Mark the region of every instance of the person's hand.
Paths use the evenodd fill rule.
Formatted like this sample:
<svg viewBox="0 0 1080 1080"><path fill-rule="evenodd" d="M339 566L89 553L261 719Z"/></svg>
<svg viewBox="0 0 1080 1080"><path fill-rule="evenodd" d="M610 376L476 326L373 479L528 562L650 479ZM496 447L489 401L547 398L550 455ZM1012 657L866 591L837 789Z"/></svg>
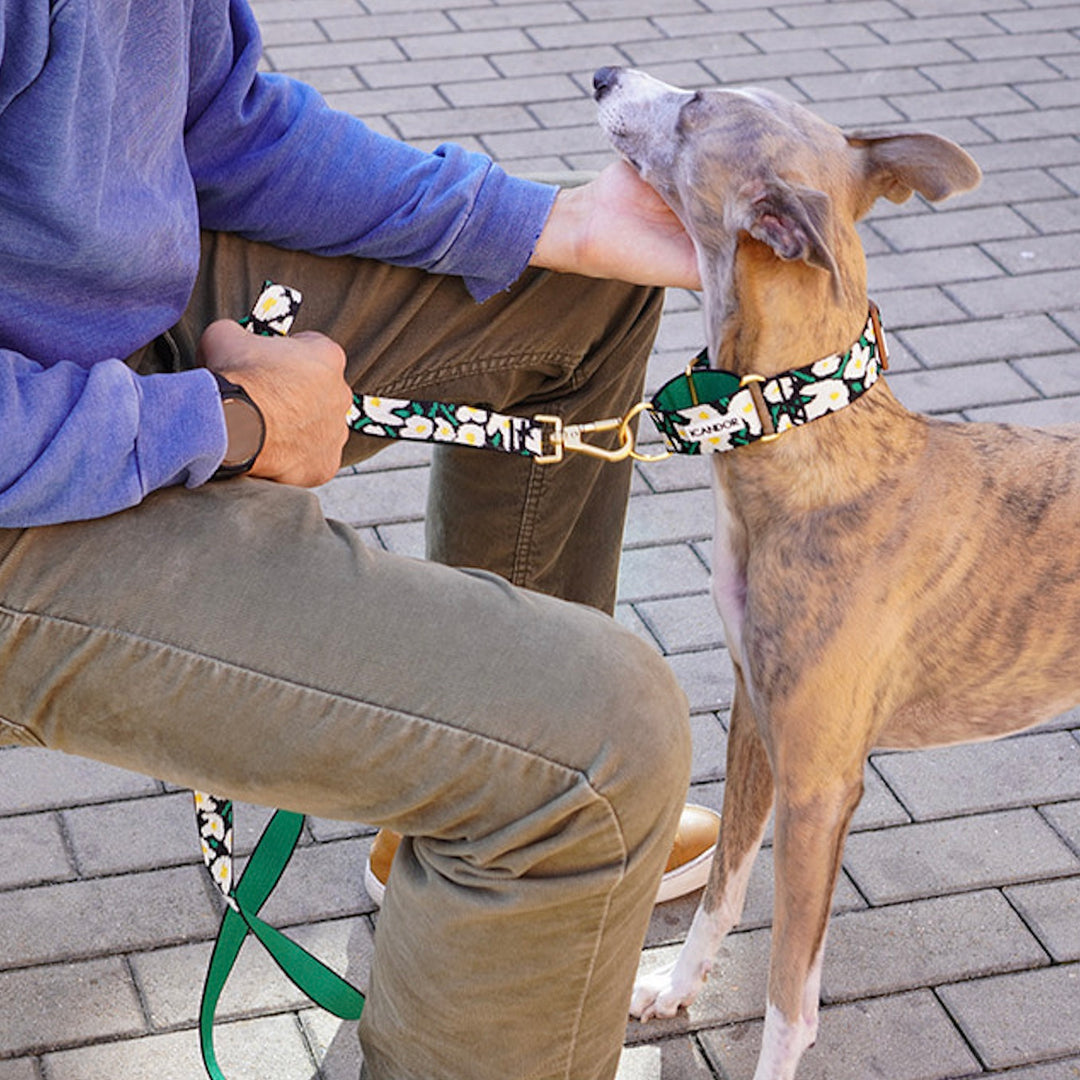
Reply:
<svg viewBox="0 0 1080 1080"><path fill-rule="evenodd" d="M620 160L603 170L595 179L580 187L561 189L535 249L531 264L550 269L643 284L701 289L700 276L692 242L675 214L652 188L626 163Z"/></svg>
<svg viewBox="0 0 1080 1080"><path fill-rule="evenodd" d="M249 474L308 488L329 481L339 468L348 430L345 419L352 400L351 391L344 379L345 355L340 346L322 334L308 331L285 337L266 337L252 334L231 320L220 320L207 327L198 344L198 362L242 386L263 412L266 423L266 441Z"/></svg>

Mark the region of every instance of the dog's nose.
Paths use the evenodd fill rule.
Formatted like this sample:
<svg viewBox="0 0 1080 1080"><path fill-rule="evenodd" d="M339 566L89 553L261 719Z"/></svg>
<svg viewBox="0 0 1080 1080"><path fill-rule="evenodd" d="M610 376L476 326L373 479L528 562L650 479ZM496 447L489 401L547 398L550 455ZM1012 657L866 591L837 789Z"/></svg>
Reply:
<svg viewBox="0 0 1080 1080"><path fill-rule="evenodd" d="M618 79L620 69L616 67L605 66L596 71L593 78L594 95L595 101L600 101L615 85Z"/></svg>

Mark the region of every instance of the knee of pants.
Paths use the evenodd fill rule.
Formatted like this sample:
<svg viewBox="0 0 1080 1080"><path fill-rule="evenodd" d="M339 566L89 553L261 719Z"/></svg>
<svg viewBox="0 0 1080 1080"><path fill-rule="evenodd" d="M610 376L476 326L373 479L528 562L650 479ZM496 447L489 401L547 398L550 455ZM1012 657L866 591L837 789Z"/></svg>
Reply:
<svg viewBox="0 0 1080 1080"><path fill-rule="evenodd" d="M681 806L689 783L691 763L691 745L688 702L670 667L650 646L628 632L627 663L612 677L608 751L619 767L610 771L611 785L605 790L618 813L621 799L628 798L636 804L652 806L657 813L665 807ZM607 770L601 769L598 775L603 776Z"/></svg>

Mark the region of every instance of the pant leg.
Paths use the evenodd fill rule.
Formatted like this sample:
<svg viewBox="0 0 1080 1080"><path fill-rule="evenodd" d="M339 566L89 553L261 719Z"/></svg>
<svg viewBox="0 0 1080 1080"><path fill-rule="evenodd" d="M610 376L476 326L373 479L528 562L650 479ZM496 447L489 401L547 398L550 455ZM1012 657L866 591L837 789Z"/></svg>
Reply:
<svg viewBox="0 0 1080 1080"><path fill-rule="evenodd" d="M209 320L244 313L265 277L293 285L305 294L296 329L318 329L336 339L348 353L348 378L360 392L480 405L520 414L556 413L569 423L625 415L640 398L646 365L659 322L663 291L574 276L529 270L513 288L478 306L457 279L350 258L330 259L283 251L224 233L204 236L203 269L187 314L177 331L181 352L192 356L199 335ZM518 584L611 611L614 607L619 557L631 475L631 462L613 464L574 454L558 465L539 466L528 460L465 448L439 447L434 456L427 521L428 557L452 565L485 567ZM347 460L356 461L381 450L384 440L354 434L346 450Z"/></svg>
<svg viewBox="0 0 1080 1080"><path fill-rule="evenodd" d="M234 797L325 816L388 824L420 838L407 847L379 920L371 992L361 1029L367 1068L373 1080L485 1080L611 1077L618 1059L634 968L688 778L689 754L684 701L667 668L650 648L597 612L515 588L498 578L366 549L349 528L324 520L312 494L243 478L199 489L158 492L133 510L93 522L0 533L0 714L22 739Z"/></svg>

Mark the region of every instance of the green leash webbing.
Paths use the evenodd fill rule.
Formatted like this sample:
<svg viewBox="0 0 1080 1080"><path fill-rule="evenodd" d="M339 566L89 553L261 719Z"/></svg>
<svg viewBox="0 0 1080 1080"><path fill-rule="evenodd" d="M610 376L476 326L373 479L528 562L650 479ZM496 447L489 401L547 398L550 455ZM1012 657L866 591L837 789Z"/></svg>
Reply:
<svg viewBox="0 0 1080 1080"><path fill-rule="evenodd" d="M305 816L277 809L257 843L240 878L233 888L233 802L195 791L196 816L205 864L227 903L205 978L199 1013L200 1048L205 1068L211 1080L225 1080L214 1051L214 1022L220 996L249 932L261 942L285 976L315 1003L341 1019L358 1020L365 1002L361 992L291 939L257 916L281 877L297 845ZM264 334L287 333L300 302L299 293L267 282L250 315L241 322L252 332Z"/></svg>

